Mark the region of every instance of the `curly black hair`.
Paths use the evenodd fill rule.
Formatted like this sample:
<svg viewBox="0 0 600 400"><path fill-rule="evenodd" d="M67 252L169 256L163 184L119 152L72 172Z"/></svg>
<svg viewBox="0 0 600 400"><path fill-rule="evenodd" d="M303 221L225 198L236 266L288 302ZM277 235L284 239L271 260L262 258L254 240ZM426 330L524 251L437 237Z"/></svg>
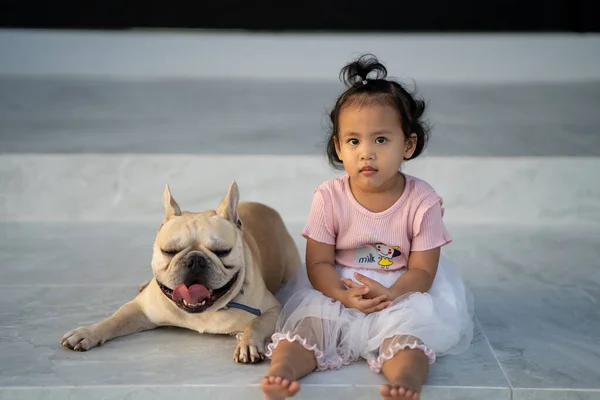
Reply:
<svg viewBox="0 0 600 400"><path fill-rule="evenodd" d="M430 133L430 128L423 118L426 106L425 102L409 92L398 82L387 79L387 69L373 54L366 54L343 67L340 73L340 79L347 87L346 91L339 96L329 116L332 125L327 144L327 155L330 165L338 169L343 169L343 165L336 152L335 139L339 137L339 117L343 108L351 106L368 106L376 104L390 106L398 112L402 129L407 137L413 133L417 136L416 148L412 156L406 160L417 158L420 155L428 142Z"/></svg>

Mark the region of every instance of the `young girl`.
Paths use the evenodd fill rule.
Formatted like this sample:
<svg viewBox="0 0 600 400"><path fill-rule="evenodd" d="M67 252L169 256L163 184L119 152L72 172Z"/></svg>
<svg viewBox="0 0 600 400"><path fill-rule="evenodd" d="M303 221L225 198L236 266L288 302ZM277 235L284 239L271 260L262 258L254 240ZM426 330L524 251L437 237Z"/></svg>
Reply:
<svg viewBox="0 0 600 400"><path fill-rule="evenodd" d="M315 370L337 369L361 358L366 359L373 372L382 372L389 384L379 388L383 399L418 399L429 368L438 355L462 353L469 346L473 335L473 307L470 293L465 287L455 266L440 256L440 248L452 240L442 221L442 200L429 184L399 171L404 161L416 158L422 151L428 139L428 131L422 120L425 104L415 98L398 83L386 79L387 69L373 56L364 56L342 68L341 75L348 88L338 99L330 116L333 126L327 149L329 161L335 167L342 165L346 175L324 182L315 191L308 222L302 233L307 240L306 271L311 284L301 285L284 305L274 334L266 352L271 361L269 372L260 384L267 400L278 400L295 395L301 388L297 380Z"/></svg>

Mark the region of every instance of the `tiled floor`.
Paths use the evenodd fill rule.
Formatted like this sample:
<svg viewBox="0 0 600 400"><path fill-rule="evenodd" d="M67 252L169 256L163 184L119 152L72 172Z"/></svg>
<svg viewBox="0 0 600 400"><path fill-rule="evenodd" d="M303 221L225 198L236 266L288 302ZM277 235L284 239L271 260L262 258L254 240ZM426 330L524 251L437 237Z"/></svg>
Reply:
<svg viewBox="0 0 600 400"><path fill-rule="evenodd" d="M123 398L128 391L149 398L158 398L172 392L233 398L237 390L247 389L247 398L260 398L256 385L268 366L238 366L231 361L235 340L174 329L162 329L117 339L87 353L74 353L59 347L58 338L70 328L95 322L109 315L121 304L134 296L136 285L150 275L149 260L155 224L65 223L5 223L0 226L0 263L5 266L0 273L2 308L0 352L0 398L25 398L29 396ZM600 229L579 230L522 228L517 234L511 227L449 225L456 241L447 250L449 256L460 262L462 272L475 293L478 321L475 338L470 349L464 354L442 358L432 367L423 399L510 399L511 387L518 398L551 398L596 399L600 394L600 342L598 338L600 319L597 309L600 276L594 263L600 256ZM371 398L382 378L371 373L363 362L337 372L319 373L305 379L304 399L311 395L337 399L346 390L357 398ZM302 250L303 244L297 233L301 225L289 225ZM568 259L578 263L565 272ZM568 252L582 252L580 257L569 256Z"/></svg>
<svg viewBox="0 0 600 400"><path fill-rule="evenodd" d="M3 78L0 86L0 399L104 399L186 397L206 399L262 399L258 384L268 365L243 366L232 363L234 338L209 336L177 329L162 329L117 339L87 353L69 352L59 345L58 338L70 328L99 321L135 294L137 284L149 277L152 240L161 218L161 195L165 182L171 185L175 197L184 208L197 210L215 206L232 178L239 181L242 199L262 200L279 208L302 253L305 245L300 235L314 186L337 173L328 169L321 156L326 112L341 87L334 82L308 82L124 81ZM430 181L445 198L446 216L454 241L445 251L456 261L475 295L477 322L475 339L467 353L441 358L432 368L421 398L426 400L491 399L519 400L600 399L600 187L596 174L600 169L600 82L564 84L462 86L422 84L418 88L429 100L434 132L426 157L407 166L407 171ZM363 362L339 370L305 377L299 399L375 399L382 378L370 372Z"/></svg>

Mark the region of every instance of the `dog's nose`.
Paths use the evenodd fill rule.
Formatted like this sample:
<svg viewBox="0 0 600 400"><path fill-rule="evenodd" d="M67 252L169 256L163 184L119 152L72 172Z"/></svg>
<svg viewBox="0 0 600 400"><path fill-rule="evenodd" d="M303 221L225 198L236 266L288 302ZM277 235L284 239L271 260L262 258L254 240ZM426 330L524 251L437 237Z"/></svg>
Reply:
<svg viewBox="0 0 600 400"><path fill-rule="evenodd" d="M190 256L188 267L193 271L197 271L204 268L208 265L208 261L207 259L203 254L199 253L194 253L194 254Z"/></svg>

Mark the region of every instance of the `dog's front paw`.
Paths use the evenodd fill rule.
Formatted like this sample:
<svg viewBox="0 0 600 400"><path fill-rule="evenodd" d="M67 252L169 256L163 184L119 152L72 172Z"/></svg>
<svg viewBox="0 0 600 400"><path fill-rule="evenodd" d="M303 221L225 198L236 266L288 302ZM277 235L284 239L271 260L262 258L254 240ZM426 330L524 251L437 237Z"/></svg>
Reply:
<svg viewBox="0 0 600 400"><path fill-rule="evenodd" d="M262 362L265 358L264 342L252 337L249 333L245 332L237 335L238 344L234 352L234 361L237 363L241 363L252 364Z"/></svg>
<svg viewBox="0 0 600 400"><path fill-rule="evenodd" d="M86 351L97 346L101 346L104 342L94 329L87 327L80 327L76 329L68 332L60 339L60 343L66 348L77 351Z"/></svg>

